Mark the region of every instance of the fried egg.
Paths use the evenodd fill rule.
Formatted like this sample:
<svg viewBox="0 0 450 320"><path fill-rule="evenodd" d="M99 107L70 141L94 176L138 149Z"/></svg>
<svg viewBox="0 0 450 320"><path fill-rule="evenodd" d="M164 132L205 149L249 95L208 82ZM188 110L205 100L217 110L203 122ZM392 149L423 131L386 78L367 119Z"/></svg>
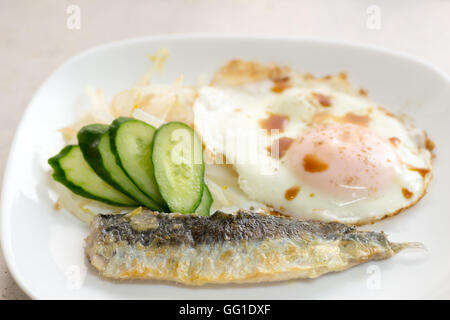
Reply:
<svg viewBox="0 0 450 320"><path fill-rule="evenodd" d="M228 163L233 165L237 173L239 186L250 200L259 202L285 214L300 218L356 224L372 222L397 213L417 203L424 195L432 175L432 157L431 144L424 131L416 128L368 99L364 91L351 91L344 75L322 79L291 73L274 77L269 73L259 78L241 81L215 83L200 88L194 107L195 128L202 138L207 149L214 154L223 155Z"/></svg>

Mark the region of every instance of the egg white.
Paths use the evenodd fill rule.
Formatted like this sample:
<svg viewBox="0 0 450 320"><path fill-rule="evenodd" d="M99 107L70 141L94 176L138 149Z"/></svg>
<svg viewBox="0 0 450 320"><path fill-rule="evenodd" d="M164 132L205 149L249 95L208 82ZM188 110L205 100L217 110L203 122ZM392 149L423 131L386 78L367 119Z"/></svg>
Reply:
<svg viewBox="0 0 450 320"><path fill-rule="evenodd" d="M273 81L266 80L239 86L221 87L204 86L200 89L198 97L194 105L195 126L207 148L214 153L225 155L237 172L239 185L250 200L258 201L286 214L301 218L357 224L362 224L380 219L393 214L416 203L424 195L431 176L431 172L424 177L418 172L409 169L411 167L431 169L431 152L425 148L425 136L423 131L406 125L396 117L377 106L364 96L359 96L344 92L323 84L315 86L289 88L280 93L272 92ZM384 139L395 137L400 141L396 147L392 146L401 160L402 165L396 167L396 178L388 187L371 196L349 199L340 199L306 184L295 175L287 162L286 156L280 159L273 158L267 150L274 140L283 137L297 138L315 125L315 117L319 112L331 116L329 121L333 122L333 116L342 117L349 113L370 117L368 128ZM270 136L266 135L256 143L252 133L261 132L260 120L267 118L270 113L286 115L290 118L285 130L278 135ZM325 107L321 106L312 97L315 92L331 97L333 105ZM300 190L293 200L286 200L285 191L294 186L299 186ZM402 192L404 187L413 195L407 199ZM234 143L228 143L233 136ZM247 155L239 158L243 154Z"/></svg>

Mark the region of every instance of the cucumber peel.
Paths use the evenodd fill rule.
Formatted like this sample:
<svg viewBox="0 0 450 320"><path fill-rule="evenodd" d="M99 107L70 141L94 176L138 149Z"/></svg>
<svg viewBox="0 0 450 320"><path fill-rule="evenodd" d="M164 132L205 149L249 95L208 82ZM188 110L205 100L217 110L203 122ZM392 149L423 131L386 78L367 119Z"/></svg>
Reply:
<svg viewBox="0 0 450 320"><path fill-rule="evenodd" d="M117 162L127 175L135 184L139 189L155 202L159 203L161 206L165 206L165 202L161 195L155 180L153 165L151 158L153 140L156 129L152 126L142 121L131 118L121 117L113 121L110 128L110 137L111 149Z"/></svg>
<svg viewBox="0 0 450 320"><path fill-rule="evenodd" d="M162 196L168 205L171 212L186 213L193 213L200 203L202 198L203 190L204 163L202 157L202 145L200 140L192 128L185 124L180 122L169 122L158 129L155 135L153 144L152 159L156 181Z"/></svg>
<svg viewBox="0 0 450 320"><path fill-rule="evenodd" d="M83 197L92 199L116 206L125 206L129 207L138 205L137 202L115 189L100 178L84 159L79 146L73 145L69 145L62 149L59 154L49 159L48 162L54 171L53 175L53 179L61 183L73 192Z"/></svg>
<svg viewBox="0 0 450 320"><path fill-rule="evenodd" d="M200 204L198 206L195 210L195 214L202 216L209 216L210 214L210 209L213 202L213 199L209 189L205 183L203 186L203 192Z"/></svg>
<svg viewBox="0 0 450 320"><path fill-rule="evenodd" d="M92 124L84 127L78 132L78 140L85 159L96 173L106 182L118 190L126 194L144 206L152 210L163 211L164 207L155 202L138 189L136 185L129 178L123 170L117 163L114 155L111 150L110 143L109 126L101 124Z"/></svg>

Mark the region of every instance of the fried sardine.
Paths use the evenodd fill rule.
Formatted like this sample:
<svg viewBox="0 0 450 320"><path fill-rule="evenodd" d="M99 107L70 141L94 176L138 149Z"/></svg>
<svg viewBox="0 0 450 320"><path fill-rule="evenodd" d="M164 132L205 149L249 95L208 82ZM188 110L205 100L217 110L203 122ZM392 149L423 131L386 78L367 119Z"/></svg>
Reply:
<svg viewBox="0 0 450 320"><path fill-rule="evenodd" d="M327 223L315 221L304 221L291 218L241 211L234 215L226 214L219 211L209 217L190 215L158 213L146 211L117 215L98 215L92 223L90 234L86 240L86 254L91 264L104 277L116 279L153 279L174 281L190 285L200 285L210 283L241 283L284 280L298 278L315 278L323 274L334 271L340 271L370 260L387 259L405 247L413 247L419 245L414 243L397 244L389 242L384 233L360 231L353 227L338 223Z"/></svg>

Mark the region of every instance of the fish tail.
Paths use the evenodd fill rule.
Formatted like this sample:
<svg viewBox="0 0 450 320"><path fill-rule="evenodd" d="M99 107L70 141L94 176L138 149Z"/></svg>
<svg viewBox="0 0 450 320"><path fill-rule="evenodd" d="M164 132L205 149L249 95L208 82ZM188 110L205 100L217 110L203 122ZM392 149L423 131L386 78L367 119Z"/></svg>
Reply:
<svg viewBox="0 0 450 320"><path fill-rule="evenodd" d="M391 243L391 247L394 252L397 253L405 249L418 249L427 250L425 246L422 243L418 242L406 242L404 243Z"/></svg>

